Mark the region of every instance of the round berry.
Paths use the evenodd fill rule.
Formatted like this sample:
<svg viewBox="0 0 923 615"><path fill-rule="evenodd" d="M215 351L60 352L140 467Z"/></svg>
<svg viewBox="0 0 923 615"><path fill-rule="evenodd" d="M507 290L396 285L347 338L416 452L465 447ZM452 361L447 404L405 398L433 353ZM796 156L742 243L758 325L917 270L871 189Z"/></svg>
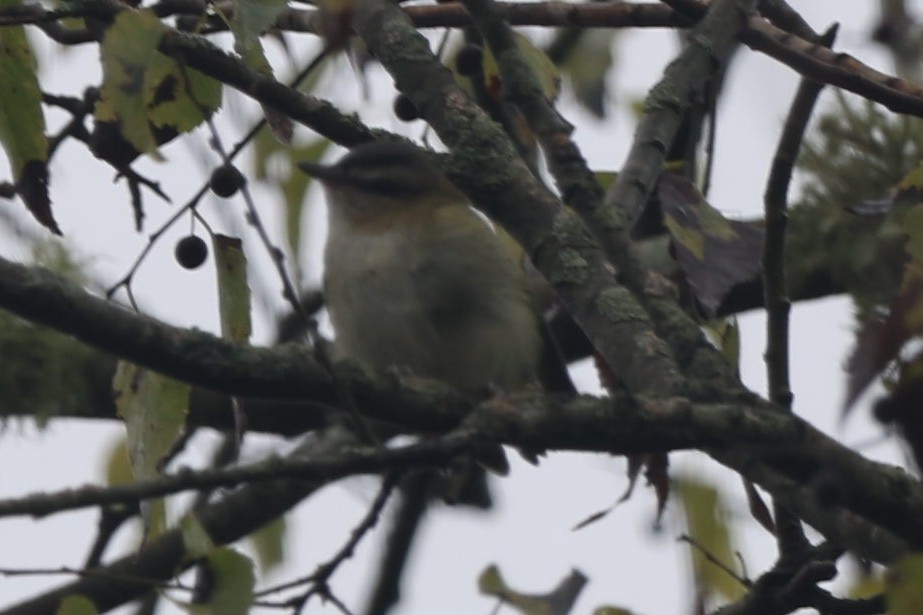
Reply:
<svg viewBox="0 0 923 615"><path fill-rule="evenodd" d="M178 241L175 247L175 259L184 269L195 269L201 266L206 260L208 253L208 248L206 242L201 238L195 235L189 235Z"/></svg>
<svg viewBox="0 0 923 615"><path fill-rule="evenodd" d="M873 417L881 424L889 424L893 422L898 418L900 411L899 405L892 396L885 396L876 400L873 405L872 410Z"/></svg>
<svg viewBox="0 0 923 615"><path fill-rule="evenodd" d="M405 94L399 94L395 99L393 105L394 112L397 118L405 122L410 122L419 119L419 113L413 102Z"/></svg>
<svg viewBox="0 0 923 615"><path fill-rule="evenodd" d="M212 191L217 195L226 198L232 196L246 183L246 179L242 173L232 164L228 163L218 167L214 170L210 178L209 184Z"/></svg>
<svg viewBox="0 0 923 615"><path fill-rule="evenodd" d="M470 44L463 47L458 53L455 60L457 72L461 75L469 77L475 76L482 70L483 58L483 52L482 48L476 45Z"/></svg>

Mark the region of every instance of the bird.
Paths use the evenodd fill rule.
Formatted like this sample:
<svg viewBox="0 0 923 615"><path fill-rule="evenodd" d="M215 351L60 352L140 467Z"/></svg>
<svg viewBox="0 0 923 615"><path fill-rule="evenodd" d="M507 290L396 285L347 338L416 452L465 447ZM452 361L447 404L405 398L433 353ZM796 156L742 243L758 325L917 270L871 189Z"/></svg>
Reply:
<svg viewBox="0 0 923 615"><path fill-rule="evenodd" d="M452 183L430 155L412 143L384 141L358 145L333 164L301 161L300 168L324 186L328 209L328 235L324 253L324 298L334 331L334 357L352 360L367 369L403 368L418 376L440 380L462 390L491 387L505 392L540 384L544 373L559 391L573 392L573 387L532 297L524 252L505 231L474 210L465 194Z"/></svg>

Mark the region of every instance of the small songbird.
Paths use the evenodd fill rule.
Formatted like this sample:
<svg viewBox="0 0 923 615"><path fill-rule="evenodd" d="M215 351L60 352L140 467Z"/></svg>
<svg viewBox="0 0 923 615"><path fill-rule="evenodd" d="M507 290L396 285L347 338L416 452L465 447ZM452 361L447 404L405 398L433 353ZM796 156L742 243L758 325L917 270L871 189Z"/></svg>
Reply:
<svg viewBox="0 0 923 615"><path fill-rule="evenodd" d="M326 190L329 213L329 233L325 253L325 300L334 327L336 354L372 369L403 367L420 376L442 380L463 390L490 385L510 391L538 381L551 370L542 367L545 354L552 353L541 317L530 298L523 252L506 233L490 224L470 207L468 199L424 152L409 143L382 142L359 145L333 165L302 162L299 167L322 182ZM554 387L567 390L571 381L559 373L554 377L567 381Z"/></svg>
<svg viewBox="0 0 923 615"><path fill-rule="evenodd" d="M335 332L335 354L371 369L406 368L416 375L441 380L463 390L493 386L508 391L539 383L559 392L573 392L573 385L530 296L523 252L503 230L490 224L470 207L468 199L424 152L408 143L382 142L358 146L333 165L302 162L299 167L322 182L327 192L329 227L325 255L324 295ZM474 455L479 464L501 475L509 469L501 446L488 446ZM462 470L446 489L445 498L452 502L484 473ZM534 461L534 452L522 453Z"/></svg>

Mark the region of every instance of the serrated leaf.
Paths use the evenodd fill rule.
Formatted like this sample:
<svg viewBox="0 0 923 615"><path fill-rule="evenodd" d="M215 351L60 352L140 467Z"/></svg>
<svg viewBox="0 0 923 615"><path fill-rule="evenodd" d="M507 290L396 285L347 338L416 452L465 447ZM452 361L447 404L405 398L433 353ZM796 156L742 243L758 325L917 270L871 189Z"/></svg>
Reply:
<svg viewBox="0 0 923 615"><path fill-rule="evenodd" d="M703 550L717 561L732 569L737 561L734 548L728 514L719 493L714 487L690 478L682 478L677 481L676 485L685 516L688 535L695 541L695 545L690 545L690 552L697 581L702 588L711 592L716 592L728 600L735 600L744 595L746 588L725 570L711 561L703 554Z"/></svg>
<svg viewBox="0 0 923 615"><path fill-rule="evenodd" d="M218 284L219 306L222 335L227 338L239 343L246 343L249 339L251 332L250 290L247 279L247 263L240 239L217 234L212 236Z"/></svg>
<svg viewBox="0 0 923 615"><path fill-rule="evenodd" d="M147 93L152 91L154 86L149 78L149 68L157 54L156 49L165 28L155 14L147 10L127 10L120 12L107 30L101 46L103 70L103 82L95 112L95 118L102 122L118 121L122 136L138 151L144 153L155 153L157 144L149 122Z"/></svg>
<svg viewBox="0 0 923 615"><path fill-rule="evenodd" d="M0 90L3 94L0 98L0 142L9 160L12 174L20 196L36 220L56 234L61 232L53 216L47 187L48 175L47 165L48 143L45 131L45 121L41 105L42 95L37 75L37 65L23 26L5 26L0 29ZM8 7L20 4L19 0L1 0L0 7Z"/></svg>
<svg viewBox="0 0 923 615"><path fill-rule="evenodd" d="M74 594L64 597L54 615L98 615L98 610L93 602L84 596Z"/></svg>
<svg viewBox="0 0 923 615"><path fill-rule="evenodd" d="M676 252L677 261L697 299L708 314L714 314L729 291L738 284L752 280L760 273L763 244L763 231L751 224L726 219L715 209L710 206L691 182L672 173L664 173L659 181L657 193L664 220Z"/></svg>
<svg viewBox="0 0 923 615"><path fill-rule="evenodd" d="M285 545L288 539L288 528L285 517L280 516L247 537L256 552L260 569L264 572L273 569L284 561L285 555Z"/></svg>
<svg viewBox="0 0 923 615"><path fill-rule="evenodd" d="M126 361L119 361L113 381L113 387L117 412L126 424L128 449L133 475L136 480L156 477L160 471L162 463L182 434L186 419L190 389L189 385L166 377ZM159 535L165 528L165 509L163 499L142 502L141 510L147 539Z"/></svg>
<svg viewBox="0 0 923 615"><path fill-rule="evenodd" d="M889 568L885 575L885 594L888 615L918 615L923 612L923 554L915 553L904 557Z"/></svg>

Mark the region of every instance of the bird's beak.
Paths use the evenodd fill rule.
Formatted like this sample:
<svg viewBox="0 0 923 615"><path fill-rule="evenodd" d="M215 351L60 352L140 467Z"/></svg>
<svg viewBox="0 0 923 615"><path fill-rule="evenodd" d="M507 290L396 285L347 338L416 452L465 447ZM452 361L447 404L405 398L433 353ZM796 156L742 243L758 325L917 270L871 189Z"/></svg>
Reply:
<svg viewBox="0 0 923 615"><path fill-rule="evenodd" d="M296 164L301 170L310 176L325 182L335 183L342 180L343 176L343 172L335 165L327 165L310 161L303 161Z"/></svg>

